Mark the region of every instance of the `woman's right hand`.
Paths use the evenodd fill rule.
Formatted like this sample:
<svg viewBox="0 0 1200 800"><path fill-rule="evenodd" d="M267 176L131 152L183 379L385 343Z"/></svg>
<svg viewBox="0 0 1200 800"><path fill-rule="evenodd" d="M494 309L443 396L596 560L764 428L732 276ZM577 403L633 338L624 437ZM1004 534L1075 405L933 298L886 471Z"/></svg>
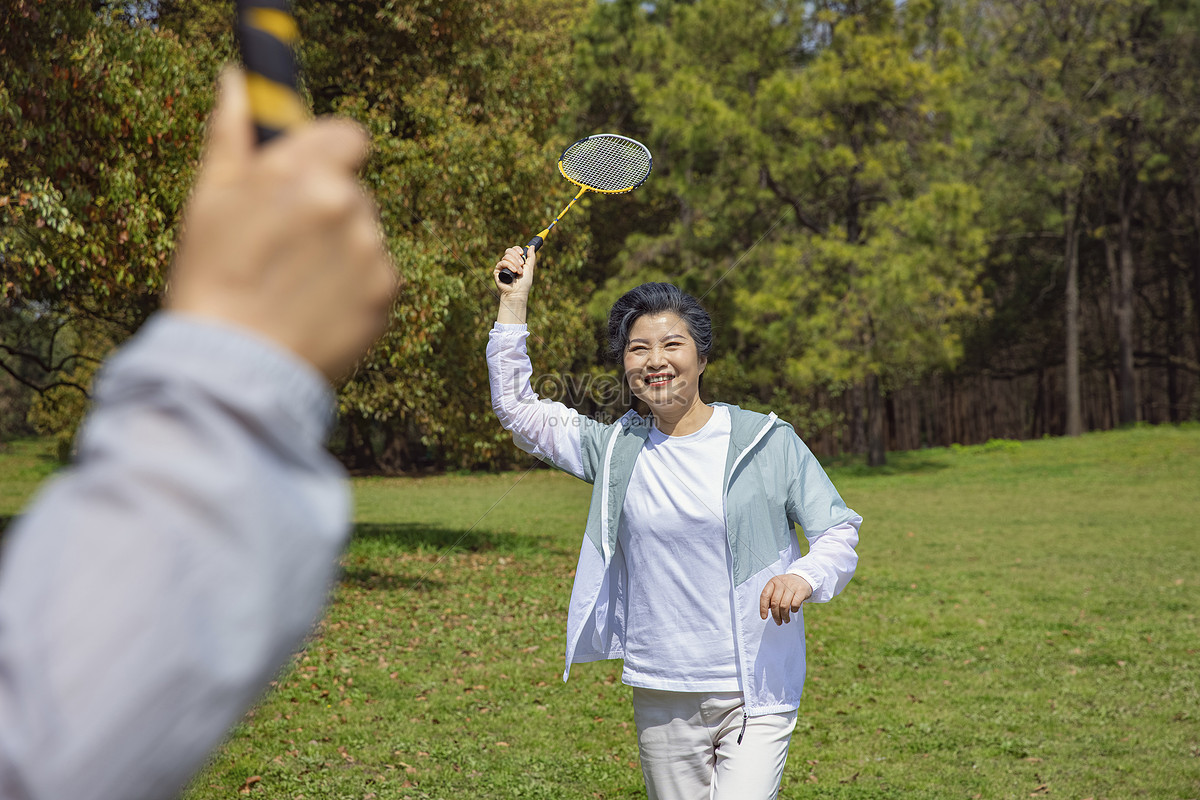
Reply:
<svg viewBox="0 0 1200 800"><path fill-rule="evenodd" d="M536 252L533 248L515 246L508 249L493 269L493 278L502 300L509 299L527 299L531 288L536 266ZM511 283L505 283L500 280L500 270L506 268L516 276Z"/></svg>

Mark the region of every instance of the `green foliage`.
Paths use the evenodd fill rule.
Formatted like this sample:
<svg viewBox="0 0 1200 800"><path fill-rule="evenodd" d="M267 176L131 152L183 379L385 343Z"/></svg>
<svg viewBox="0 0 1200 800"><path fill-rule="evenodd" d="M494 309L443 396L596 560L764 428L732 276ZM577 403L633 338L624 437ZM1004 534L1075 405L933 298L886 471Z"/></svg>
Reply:
<svg viewBox="0 0 1200 800"><path fill-rule="evenodd" d="M86 354L90 352L104 353L114 347L110 326L87 318L46 314L30 323L50 340L42 347L36 347L34 352L46 352L50 358L41 370L40 380L53 379L39 385L44 387L34 395L27 416L27 422L36 432L54 438L59 460L65 463L72 454L76 432L83 421L88 408L93 380L100 365L100 359Z"/></svg>
<svg viewBox="0 0 1200 800"><path fill-rule="evenodd" d="M6 2L5 33L0 54L6 65L0 79L0 312L6 315L0 357L4 370L31 377L27 385L50 391L33 402L31 421L38 430L59 433L67 443L86 406L84 390L94 362L133 331L157 305L172 250L176 218L190 183L217 64L214 44L198 40L184 45L168 29L154 27L126 13L126 4ZM31 319L43 327L74 329L69 341L47 334L27 340L13 333L11 322L25 328Z"/></svg>
<svg viewBox="0 0 1200 800"><path fill-rule="evenodd" d="M186 51L172 33L92 7L95 3L20 3L9 18L2 57L11 66L0 79L0 110L6 122L0 134L0 264L3 270L3 299L9 303L35 301L61 307L77 307L133 328L155 306L172 247L174 219L186 193L200 140L200 123L211 100L211 86L216 64L210 48L192 46Z"/></svg>
<svg viewBox="0 0 1200 800"><path fill-rule="evenodd" d="M482 352L495 307L489 268L505 247L529 237L569 198L570 187L554 171L555 156L578 132L556 127L568 91L570 32L586 6L530 0L489 3L298 3L303 81L317 113L345 113L362 121L374 136L374 154L363 175L376 192L391 246L405 280L392 329L341 393L344 437L370 469L402 469L429 463L473 466L511 459L512 449L491 418ZM0 258L6 307L15 312L31 303L69 318L106 320L114 326L102 336L77 338L81 356L95 357L128 334L156 307L172 245L174 223L189 184L218 65L230 56L232 3L188 1L152 3L156 26L138 18L126 4L17 2L2 56L17 67L0 81L0 103L9 122L0 135ZM567 370L594 347L582 307L588 286L584 277L585 227L564 226L548 244L543 259L537 334L549 369ZM38 403L38 426L64 427L73 402L54 396Z"/></svg>
<svg viewBox="0 0 1200 800"><path fill-rule="evenodd" d="M348 442L358 441L359 466L396 470L431 464L476 467L511 459L512 447L491 416L483 352L495 308L490 269L506 247L526 240L570 198L570 185L558 178L553 165L563 146L575 137L555 127L568 85L569 32L585 5L523 0L481 3L467 1L446 3L300 3L296 10L304 35L304 71L317 111L347 114L362 121L372 133L375 148L364 177L374 189L404 283L391 329L342 392L340 405ZM543 249L534 330L544 368L565 370L593 346L580 308L588 289L583 270L587 238L566 224Z"/></svg>
<svg viewBox="0 0 1200 800"><path fill-rule="evenodd" d="M653 213L635 236L614 223L626 242L605 295L655 275L665 275L703 299L723 324L719 350L728 354L729 365L714 363L712 390L801 410L817 386L840 390L874 375L887 391L930 370L954 365L961 354L961 325L987 307L977 284L988 238L979 191L968 181L968 143L952 88L963 72L962 35L950 25L949 4L911 3L898 10L885 2L863 3L851 10L801 3L718 2L658 4L639 13L622 3L598 5L578 62L586 84L602 95L611 119L631 118L645 129L660 164L652 181L670 195L677 213L668 221ZM621 45L595 34L616 15L625 25L634 69L618 72L595 56ZM813 416L795 420L812 428Z"/></svg>
<svg viewBox="0 0 1200 800"><path fill-rule="evenodd" d="M107 352L114 344L113 327L103 320L58 312L43 304L32 304L25 307L10 308L0 319L0 369L11 382L0 401L8 403L0 417L0 430L7 434L28 435L35 432L53 436L58 441L60 457L65 460L70 451L74 435L86 412L92 379L100 363L99 357L89 354Z"/></svg>
<svg viewBox="0 0 1200 800"><path fill-rule="evenodd" d="M1057 367L1070 334L1063 310L1071 301L1064 290L1072 237L1078 237L1079 347L1082 368L1120 371L1117 354L1123 347L1139 351L1139 368L1165 362L1200 376L1195 354L1200 351L1200 287L1193 257L1199 226L1195 136L1200 110L1193 88L1200 73L1196 44L1200 23L1194 3L1134 1L1088 2L1070 3L973 3L978 23L967 41L979 67L967 76L965 92L978 123L976 145L986 212L999 235L990 244L987 290L997 300L995 317L980 321L968 347L973 369L998 368L1016 371ZM1108 261L1119 246L1125 248L1134 286L1122 301L1120 277ZM1172 376L1169 389L1170 419L1184 419L1187 401ZM1138 321L1123 332L1113 319L1123 305ZM1122 243L1119 230L1124 221L1130 237ZM1190 280L1171 264L1188 265Z"/></svg>
<svg viewBox="0 0 1200 800"><path fill-rule="evenodd" d="M619 293L644 280L671 280L701 299L714 315L719 341L704 387L712 397L782 412L808 435L885 417L882 396L927 380L929 372L1047 374L1062 362L1064 237L1078 232L1084 369L1116 372L1113 282L1107 259L1121 219L1128 223L1137 320L1123 343L1170 391L1143 381L1148 410L1166 393L1172 420L1196 416L1200 345L1200 8L1183 0L1056 3L945 0L835 2L456 0L380 0L298 4L303 90L317 113L349 113L370 129L375 151L363 174L378 199L392 252L405 278L391 331L342 390L337 447L350 465L369 471L504 466L516 453L489 413L482 350L495 309L489 270L504 247L525 241L561 208L573 192L552 166L563 146L589 132L614 131L643 139L656 155L647 185L628 195L584 198L546 244L531 319L533 362L538 373L600 376L601 320ZM231 0L160 0L150 3L5 0L0 82L0 314L0 367L34 386L85 382L67 355L94 360L128 336L156 308L219 64L234 57ZM72 354L6 324L43 313L75 330ZM68 400L53 427L64 430L81 396ZM587 398L584 410L617 410L609 400ZM10 410L1 428L17 432L24 423Z"/></svg>

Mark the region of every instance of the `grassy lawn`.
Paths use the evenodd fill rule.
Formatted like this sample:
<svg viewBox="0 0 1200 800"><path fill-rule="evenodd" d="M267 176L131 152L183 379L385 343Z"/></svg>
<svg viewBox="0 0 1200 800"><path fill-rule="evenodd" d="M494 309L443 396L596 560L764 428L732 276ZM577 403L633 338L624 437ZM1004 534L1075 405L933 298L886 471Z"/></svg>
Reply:
<svg viewBox="0 0 1200 800"><path fill-rule="evenodd" d="M37 488L58 466L55 456L55 445L51 439L39 440L22 440L0 444L0 529L6 528L9 522L35 492Z"/></svg>
<svg viewBox="0 0 1200 800"><path fill-rule="evenodd" d="M890 454L888 467L873 472L851 463L829 469L848 504L865 516L859 573L842 597L807 609L810 673L781 796L787 798L1143 798L1189 800L1200 795L1200 426L1129 429L1083 437ZM580 665L561 683L565 611L590 488L568 476L541 470L527 474L356 480L356 532L332 608L311 643L197 778L185 800L250 796L269 798L615 798L643 796L628 689L619 683L619 662ZM0 455L0 514L11 514L47 468L36 443L22 443Z"/></svg>

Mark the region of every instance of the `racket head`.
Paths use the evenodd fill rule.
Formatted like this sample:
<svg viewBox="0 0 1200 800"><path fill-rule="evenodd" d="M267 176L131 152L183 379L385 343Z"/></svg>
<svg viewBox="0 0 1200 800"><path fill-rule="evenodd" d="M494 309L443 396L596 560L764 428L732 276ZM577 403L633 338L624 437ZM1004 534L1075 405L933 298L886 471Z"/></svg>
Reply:
<svg viewBox="0 0 1200 800"><path fill-rule="evenodd" d="M639 187L646 179L652 170L653 160L650 151L641 143L628 137L610 133L603 133L586 137L572 144L564 150L558 162L559 171L569 182L595 192L610 194L624 193Z"/></svg>

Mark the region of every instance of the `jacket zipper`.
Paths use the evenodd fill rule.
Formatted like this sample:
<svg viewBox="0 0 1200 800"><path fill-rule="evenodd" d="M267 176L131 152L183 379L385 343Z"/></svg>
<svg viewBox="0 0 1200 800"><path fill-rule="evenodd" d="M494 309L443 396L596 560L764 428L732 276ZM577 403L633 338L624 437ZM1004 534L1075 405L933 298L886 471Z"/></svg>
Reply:
<svg viewBox="0 0 1200 800"><path fill-rule="evenodd" d="M747 447L740 453L731 466L723 494L723 511L726 517L725 522L728 531L728 494L734 474L743 459L759 442L773 426L777 418L775 414L771 413L766 423ZM736 604L736 587L733 583L732 547L727 538L726 545L730 560L731 598L734 604L733 618L735 637L735 649L739 664L739 670L742 675L746 674L742 661L743 657L741 621ZM745 708L747 690L743 680L743 724L737 740L740 746L743 737L748 719L748 714Z"/></svg>
<svg viewBox="0 0 1200 800"><path fill-rule="evenodd" d="M609 541L609 492L612 454L622 430L619 428L614 430L607 444L603 464L603 470L601 492L602 512L600 516L601 526L601 547L603 562L607 568L612 556L612 548ZM618 425L621 425L631 412L629 412L618 421Z"/></svg>

